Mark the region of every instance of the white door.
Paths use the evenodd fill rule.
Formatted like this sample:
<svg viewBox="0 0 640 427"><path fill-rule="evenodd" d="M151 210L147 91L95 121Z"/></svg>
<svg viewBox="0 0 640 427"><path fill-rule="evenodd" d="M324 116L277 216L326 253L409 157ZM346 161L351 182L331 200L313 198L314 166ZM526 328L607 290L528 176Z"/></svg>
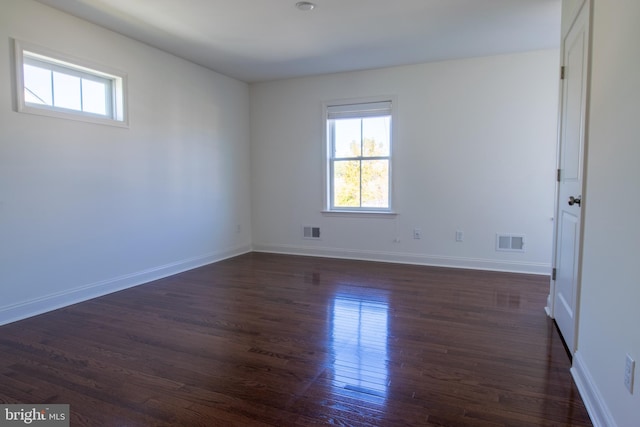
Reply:
<svg viewBox="0 0 640 427"><path fill-rule="evenodd" d="M561 82L561 102L559 144L559 162L558 195L556 216L557 222L555 240L555 258L556 278L553 293L553 315L568 348L573 355L576 349L579 292L580 284L579 266L582 237L581 227L584 160L585 125L587 94L588 48L589 31L588 6L584 5L580 11L569 31L562 41L563 63L563 78Z"/></svg>

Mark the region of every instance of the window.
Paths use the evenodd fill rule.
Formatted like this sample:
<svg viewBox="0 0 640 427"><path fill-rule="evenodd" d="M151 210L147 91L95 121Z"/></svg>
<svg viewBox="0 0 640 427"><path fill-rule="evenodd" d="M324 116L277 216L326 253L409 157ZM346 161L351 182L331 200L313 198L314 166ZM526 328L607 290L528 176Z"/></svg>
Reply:
<svg viewBox="0 0 640 427"><path fill-rule="evenodd" d="M391 212L391 205L392 101L381 101L351 104L330 105L326 106L327 135L327 176L327 210L332 211Z"/></svg>
<svg viewBox="0 0 640 427"><path fill-rule="evenodd" d="M121 73L107 71L105 67L89 65L84 61L69 58L63 55L51 52L43 48L15 41L18 111L22 112L80 120L85 121L126 126L124 91L126 77Z"/></svg>

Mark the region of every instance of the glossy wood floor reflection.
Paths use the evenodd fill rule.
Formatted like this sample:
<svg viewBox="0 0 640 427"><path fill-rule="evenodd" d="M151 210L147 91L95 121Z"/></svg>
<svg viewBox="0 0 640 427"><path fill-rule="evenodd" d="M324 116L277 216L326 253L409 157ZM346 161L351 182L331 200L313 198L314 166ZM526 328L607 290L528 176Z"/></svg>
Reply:
<svg viewBox="0 0 640 427"><path fill-rule="evenodd" d="M570 364L557 332L543 310L548 290L548 277L252 253L26 320L0 327L0 403L70 403L73 426L309 426L313 425L376 426L591 426L587 413L569 373Z"/></svg>

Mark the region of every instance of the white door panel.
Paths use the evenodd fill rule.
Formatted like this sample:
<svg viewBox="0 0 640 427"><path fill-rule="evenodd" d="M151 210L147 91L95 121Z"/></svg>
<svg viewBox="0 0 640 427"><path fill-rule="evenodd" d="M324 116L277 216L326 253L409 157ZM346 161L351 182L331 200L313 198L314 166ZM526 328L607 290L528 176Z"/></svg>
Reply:
<svg viewBox="0 0 640 427"><path fill-rule="evenodd" d="M556 217L558 219L555 238L555 258L556 278L553 290L553 315L568 348L572 354L576 350L577 326L580 282L579 269L581 242L582 201L586 106L587 98L588 30L588 8L586 2L562 42L564 73L562 82L559 142L559 163L560 172Z"/></svg>

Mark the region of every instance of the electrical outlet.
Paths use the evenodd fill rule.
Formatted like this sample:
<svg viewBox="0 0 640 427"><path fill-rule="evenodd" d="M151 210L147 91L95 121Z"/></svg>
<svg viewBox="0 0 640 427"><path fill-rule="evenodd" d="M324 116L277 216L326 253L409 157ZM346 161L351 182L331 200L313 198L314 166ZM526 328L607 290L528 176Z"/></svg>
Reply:
<svg viewBox="0 0 640 427"><path fill-rule="evenodd" d="M422 233L420 228L414 228L413 233L413 238L417 240L421 239L422 237Z"/></svg>
<svg viewBox="0 0 640 427"><path fill-rule="evenodd" d="M626 356L626 360L624 374L624 384L627 389L629 393L633 394L633 382L634 378L635 362L628 353Z"/></svg>
<svg viewBox="0 0 640 427"><path fill-rule="evenodd" d="M455 233L455 238L456 242L463 242L464 238L464 234L463 231L459 230L458 229Z"/></svg>

